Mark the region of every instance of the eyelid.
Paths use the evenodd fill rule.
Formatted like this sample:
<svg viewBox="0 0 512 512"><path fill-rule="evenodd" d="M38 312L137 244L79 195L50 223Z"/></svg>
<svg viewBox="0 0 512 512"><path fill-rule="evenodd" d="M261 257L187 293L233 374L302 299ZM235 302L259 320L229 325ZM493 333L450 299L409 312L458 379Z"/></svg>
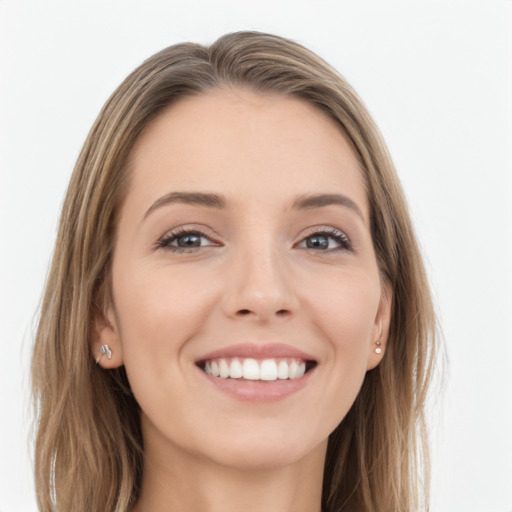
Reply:
<svg viewBox="0 0 512 512"><path fill-rule="evenodd" d="M203 225L188 224L177 226L168 230L154 243L155 249L166 249L175 252L182 252L184 251L193 252L201 248L219 246L223 245L218 239L220 238L210 229ZM302 233L299 241L294 244L294 247L298 247L306 241L306 239L314 235L322 235L330 238L336 240L339 245L337 248L325 249L318 252L331 252L339 250L352 250L352 242L345 232L332 226L318 225L320 226L312 226L308 228ZM178 238L188 234L194 234L207 239L212 243L205 245L185 247L170 244ZM316 249L306 248L310 250L317 251Z"/></svg>
<svg viewBox="0 0 512 512"><path fill-rule="evenodd" d="M212 230L202 225L188 224L177 226L168 230L160 237L158 239L154 245L156 249L165 249L176 252L197 250L201 248L222 245L218 240L218 238ZM173 242L181 236L187 235L188 234L195 234L212 242L206 245L188 247L182 247L169 244Z"/></svg>
<svg viewBox="0 0 512 512"><path fill-rule="evenodd" d="M335 249L330 249L317 252L329 252L339 250L353 250L352 242L347 234L343 231L337 228L330 226L321 225L319 226L313 226L307 229L306 232L301 234L301 239L295 244L295 248L296 247L305 242L306 239L314 235L322 235L333 238L338 240L339 246ZM314 248L309 250L315 250Z"/></svg>

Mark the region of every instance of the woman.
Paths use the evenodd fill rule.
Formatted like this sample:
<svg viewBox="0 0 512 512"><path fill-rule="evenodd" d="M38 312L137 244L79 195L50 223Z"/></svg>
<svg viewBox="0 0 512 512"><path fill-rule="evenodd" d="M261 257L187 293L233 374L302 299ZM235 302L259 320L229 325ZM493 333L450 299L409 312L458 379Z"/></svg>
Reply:
<svg viewBox="0 0 512 512"><path fill-rule="evenodd" d="M380 134L356 94L330 66L298 44L272 35L245 32L225 35L208 48L193 44L174 45L151 57L125 80L103 108L80 154L65 200L34 351L33 374L39 419L36 447L36 480L40 510L81 511L269 510L296 511L406 511L427 509L428 471L424 406L434 355L435 321L427 281L401 188Z"/></svg>

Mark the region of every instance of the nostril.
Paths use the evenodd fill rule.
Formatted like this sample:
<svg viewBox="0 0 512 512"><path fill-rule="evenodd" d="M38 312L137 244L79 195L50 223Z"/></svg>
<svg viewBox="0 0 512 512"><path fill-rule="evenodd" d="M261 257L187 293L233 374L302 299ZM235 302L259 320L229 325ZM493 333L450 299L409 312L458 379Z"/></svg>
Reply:
<svg viewBox="0 0 512 512"><path fill-rule="evenodd" d="M275 316L283 317L287 316L291 314L290 310L286 309L280 309L275 312ZM250 315L254 313L255 312L249 309L241 309L237 311L237 315L242 316L246 316Z"/></svg>

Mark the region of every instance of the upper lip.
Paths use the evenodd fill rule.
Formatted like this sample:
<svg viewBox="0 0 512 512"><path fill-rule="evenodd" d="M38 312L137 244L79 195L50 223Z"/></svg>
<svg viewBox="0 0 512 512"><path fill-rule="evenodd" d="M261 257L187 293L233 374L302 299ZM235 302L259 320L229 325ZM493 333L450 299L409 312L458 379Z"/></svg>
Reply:
<svg viewBox="0 0 512 512"><path fill-rule="evenodd" d="M264 359L285 358L293 358L308 361L316 361L314 356L287 344L277 343L266 344L242 343L221 348L206 354L197 359L196 363L203 361L224 358L231 358L235 357L244 358Z"/></svg>

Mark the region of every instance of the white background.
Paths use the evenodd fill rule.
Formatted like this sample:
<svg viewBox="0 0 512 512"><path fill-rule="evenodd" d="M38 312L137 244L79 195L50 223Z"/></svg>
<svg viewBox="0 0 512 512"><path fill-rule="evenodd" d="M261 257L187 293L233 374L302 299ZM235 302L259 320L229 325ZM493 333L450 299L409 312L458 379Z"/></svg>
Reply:
<svg viewBox="0 0 512 512"><path fill-rule="evenodd" d="M246 5L240 0L167 1L141 0L53 1L0 0L0 391L0 512L35 512L28 433L30 418L29 395L29 359L34 328L33 321L52 249L60 206L74 162L88 131L102 104L122 79L146 57L168 45L185 40L209 44L225 32L246 29L270 31L299 41L325 58L345 75L363 97L385 136L403 182L426 257L446 341L449 365L443 398L435 398L431 420L433 439L433 512L512 512L512 164L511 151L512 129L512 0L388 1L262 0Z"/></svg>

